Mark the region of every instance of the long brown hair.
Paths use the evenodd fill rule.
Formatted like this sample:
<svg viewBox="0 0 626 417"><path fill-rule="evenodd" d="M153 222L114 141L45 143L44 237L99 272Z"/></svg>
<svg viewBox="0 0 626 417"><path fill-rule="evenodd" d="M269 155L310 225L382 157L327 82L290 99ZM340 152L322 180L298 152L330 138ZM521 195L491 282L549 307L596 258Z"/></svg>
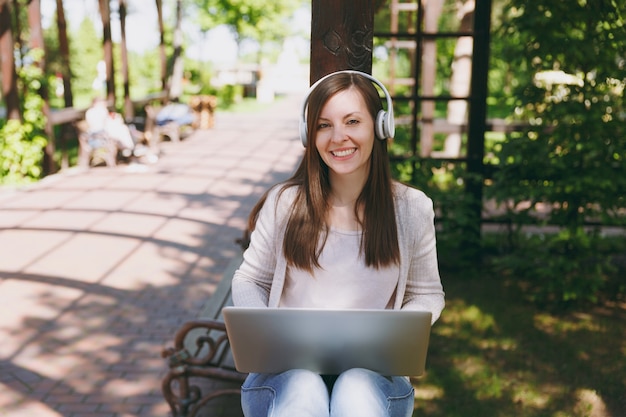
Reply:
<svg viewBox="0 0 626 417"><path fill-rule="evenodd" d="M322 159L315 145L316 125L322 108L331 97L341 91L354 87L362 96L374 121L382 107L380 96L370 80L357 74L340 72L320 83L311 93L308 99L307 129L309 136L303 159L292 177L281 184L280 193L289 188L295 186L297 190L286 229L283 250L287 263L312 273L313 267L319 267L319 256L325 244L328 228L326 221L330 192L329 169ZM363 231L361 242L361 250L367 266L378 268L398 263L400 258L393 194L393 187L387 149L387 141L375 139L370 162L369 176L355 204L355 215ZM249 217L248 226L250 232L254 229L257 217L267 197L267 192L254 207ZM359 207L363 207L363 217L359 215Z"/></svg>

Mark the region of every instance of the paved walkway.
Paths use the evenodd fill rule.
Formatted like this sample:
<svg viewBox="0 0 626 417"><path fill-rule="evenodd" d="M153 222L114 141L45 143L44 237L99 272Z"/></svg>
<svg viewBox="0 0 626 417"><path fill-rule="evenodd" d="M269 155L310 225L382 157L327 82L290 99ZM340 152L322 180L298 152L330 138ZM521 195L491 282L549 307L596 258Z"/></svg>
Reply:
<svg viewBox="0 0 626 417"><path fill-rule="evenodd" d="M297 138L300 97L286 97L255 114L217 114L215 129L196 132L181 143L164 142L162 159L147 168L124 165L113 168L95 168L88 172L72 171L53 176L20 192L0 190L0 417L169 416L169 410L160 393L160 379L167 367L160 356L162 348L171 344L173 333L181 323L195 317L210 297L238 247L233 241L241 236L249 210L267 187L287 177L295 168L303 149Z"/></svg>

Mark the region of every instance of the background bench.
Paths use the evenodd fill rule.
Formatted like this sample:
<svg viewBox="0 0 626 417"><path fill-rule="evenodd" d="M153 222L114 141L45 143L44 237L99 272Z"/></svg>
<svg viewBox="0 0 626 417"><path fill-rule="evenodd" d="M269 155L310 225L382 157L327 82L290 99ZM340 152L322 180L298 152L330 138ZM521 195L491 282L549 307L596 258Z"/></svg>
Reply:
<svg viewBox="0 0 626 417"><path fill-rule="evenodd" d="M90 134L86 120L81 120L74 123L78 134L79 145L78 162L79 166L86 167L104 162L108 167L117 166L118 148L114 140L104 133Z"/></svg>
<svg viewBox="0 0 626 417"><path fill-rule="evenodd" d="M213 399L226 395L240 395L240 388L204 388L193 381L197 378L231 382L242 383L247 375L236 371L221 312L222 308L232 304L231 285L233 274L242 262L242 255L240 252L229 264L224 273L221 281L198 319L184 323L175 334L173 348L166 348L161 355L167 359L169 370L162 380L162 392L171 409L173 417L195 417L202 407Z"/></svg>

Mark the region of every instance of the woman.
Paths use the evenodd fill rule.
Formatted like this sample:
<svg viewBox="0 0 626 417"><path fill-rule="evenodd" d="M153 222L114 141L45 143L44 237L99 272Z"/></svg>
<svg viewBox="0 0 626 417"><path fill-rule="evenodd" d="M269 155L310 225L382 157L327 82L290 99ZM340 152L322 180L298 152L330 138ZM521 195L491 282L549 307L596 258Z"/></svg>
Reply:
<svg viewBox="0 0 626 417"><path fill-rule="evenodd" d="M302 139L306 144L303 160L294 175L284 183L269 190L250 215L251 240L242 264L234 276L232 289L234 305L252 306L366 309L418 309L432 312L433 322L438 318L444 305L444 295L438 271L432 201L420 191L392 181L387 152L387 139L393 135L393 128L380 128L386 116L393 120L392 108L384 113L377 90L372 83L381 84L367 74L351 71L341 71L325 77L313 86L305 101L309 111ZM351 369L339 375L321 375L305 370L293 370L278 374L250 374L242 386L242 407L246 417L269 416L360 416L411 416L415 397L409 379L402 376L383 376L365 369Z"/></svg>

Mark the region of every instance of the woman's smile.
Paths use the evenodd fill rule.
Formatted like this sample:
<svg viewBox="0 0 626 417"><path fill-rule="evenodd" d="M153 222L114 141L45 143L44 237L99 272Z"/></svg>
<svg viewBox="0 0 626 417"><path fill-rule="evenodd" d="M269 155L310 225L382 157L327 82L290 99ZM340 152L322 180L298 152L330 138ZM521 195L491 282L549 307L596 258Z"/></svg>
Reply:
<svg viewBox="0 0 626 417"><path fill-rule="evenodd" d="M331 151L331 154L337 158L341 158L341 159L349 157L353 155L357 150L356 148L345 148L343 149L342 149Z"/></svg>

